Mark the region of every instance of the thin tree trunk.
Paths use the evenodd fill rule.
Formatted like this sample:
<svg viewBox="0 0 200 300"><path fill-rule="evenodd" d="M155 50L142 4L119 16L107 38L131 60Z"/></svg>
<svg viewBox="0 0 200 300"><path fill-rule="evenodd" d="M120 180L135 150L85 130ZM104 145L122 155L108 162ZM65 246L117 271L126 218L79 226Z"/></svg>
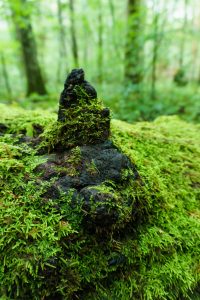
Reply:
<svg viewBox="0 0 200 300"><path fill-rule="evenodd" d="M66 38L65 27L63 23L62 6L61 0L57 0L57 12L59 27L59 52L58 65L57 78L59 83L62 71L62 66L63 64L66 70L68 65L67 60L67 53L66 42Z"/></svg>
<svg viewBox="0 0 200 300"><path fill-rule="evenodd" d="M88 47L91 41L92 40L88 40L91 38L91 34L87 34L90 32L88 21L88 16L84 15L86 16L83 16L83 23L84 37L83 54L83 62L86 67L88 63L88 61L89 47ZM87 22L87 26L86 24Z"/></svg>
<svg viewBox="0 0 200 300"><path fill-rule="evenodd" d="M75 25L74 7L74 1L76 0L69 0L70 17L71 25L71 32L72 48L72 52L74 60L74 62L76 66L77 68L79 64L79 59L78 50L76 34Z"/></svg>
<svg viewBox="0 0 200 300"><path fill-rule="evenodd" d="M195 36L194 38L192 47L193 61L192 59L191 70L190 68L192 75L192 80L195 82L199 83L198 80L199 80L198 76L199 76L198 72L199 58L199 54L200 50L199 45L199 38L198 40ZM200 10L197 9L196 5L193 6L192 14L192 18L193 22L192 23L192 27L199 31L200 25L199 19L200 15Z"/></svg>
<svg viewBox="0 0 200 300"><path fill-rule="evenodd" d="M142 51L141 38L140 39L141 31L141 0L128 0L128 24L126 41L125 50L125 80L127 80L133 83L134 84L139 84L142 80L142 59L141 55Z"/></svg>
<svg viewBox="0 0 200 300"><path fill-rule="evenodd" d="M111 14L112 20L112 25L115 26L115 22L116 24L115 19L115 8L112 0L107 1L109 2L109 6Z"/></svg>
<svg viewBox="0 0 200 300"><path fill-rule="evenodd" d="M81 5L82 12L83 10L82 19L83 35L83 45L82 49L83 55L83 63L85 67L88 65L89 51L89 47L91 43L92 37L92 32L90 26L90 22L89 24L90 18L88 17L89 15L88 4L88 0L82 0L81 3L82 7Z"/></svg>
<svg viewBox="0 0 200 300"><path fill-rule="evenodd" d="M40 62L40 66L42 69L43 80L44 82L46 81L48 76L47 75L45 68L44 70L46 55L46 44L47 36L48 32L45 30L45 26L43 25L42 24L44 16L43 13L41 2L38 1L37 5L37 9L36 14L37 12L37 17L36 22L38 22L38 24L41 24L40 29L40 30L37 34L37 49L39 49L39 53L38 54Z"/></svg>
<svg viewBox="0 0 200 300"><path fill-rule="evenodd" d="M102 5L101 0L99 0L98 15L98 60L97 58L98 64L98 79L100 83L102 83L103 77L103 26L102 9Z"/></svg>
<svg viewBox="0 0 200 300"><path fill-rule="evenodd" d="M16 30L21 46L23 60L26 74L27 84L27 96L33 93L37 93L41 95L47 94L40 67L38 60L37 53L37 48L35 39L31 23L30 16L26 8L27 4L27 0L18 0L18 4L20 8L19 10L18 6L16 12L16 4L14 0L10 0L10 5Z"/></svg>
<svg viewBox="0 0 200 300"><path fill-rule="evenodd" d="M5 85L8 95L9 99L11 99L12 95L11 84L10 86L9 76L7 70L5 59L3 53L1 53L0 56L1 57L2 71L5 83Z"/></svg>
<svg viewBox="0 0 200 300"><path fill-rule="evenodd" d="M155 99L156 95L156 82L157 80L156 75L156 71L158 56L159 41L158 38L158 20L159 18L158 13L155 13L153 22L154 30L153 52L152 61L152 70L151 91L151 95L152 99Z"/></svg>
<svg viewBox="0 0 200 300"><path fill-rule="evenodd" d="M116 37L116 22L115 11L115 7L113 1L114 0L109 0L109 5L110 11L112 22L112 41L114 48L114 53L116 53L116 55L120 60L120 53L119 48Z"/></svg>
<svg viewBox="0 0 200 300"><path fill-rule="evenodd" d="M182 32L183 36L181 40L180 49L179 66L179 70L182 70L183 69L183 65L185 49L185 39L187 23L187 6L188 0L184 0L184 14L183 25Z"/></svg>

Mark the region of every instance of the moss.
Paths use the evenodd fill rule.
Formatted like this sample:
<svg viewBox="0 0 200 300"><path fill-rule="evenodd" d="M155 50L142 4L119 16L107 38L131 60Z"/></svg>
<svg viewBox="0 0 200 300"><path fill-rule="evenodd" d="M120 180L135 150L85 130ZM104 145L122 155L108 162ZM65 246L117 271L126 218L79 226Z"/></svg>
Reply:
<svg viewBox="0 0 200 300"><path fill-rule="evenodd" d="M27 111L20 108L19 107L11 106L9 108L2 104L0 104L0 112L1 110L0 119L0 123L5 125L8 127L7 128L6 132L12 134L25 134L28 136L33 137L37 132L36 133L38 124L42 128L46 127L49 124L55 121L56 117L56 113L55 115L46 111L45 112L45 117L41 117L44 116L44 111L41 110Z"/></svg>
<svg viewBox="0 0 200 300"><path fill-rule="evenodd" d="M132 125L118 121L112 121L112 140L136 165L140 175L137 181L129 179L132 175L130 170L122 170L123 180L122 185L116 185L111 181L96 187L100 192L109 194L115 200L122 219L106 235L98 232L92 233L85 230L82 221L85 213L81 201L75 206L71 205L73 191L67 195L63 193L56 201L50 198L45 202L42 196L51 183L39 182L34 172L35 167L46 159L25 144L17 142L19 137L12 133L18 133L28 125L35 124L37 114L37 124L47 127L56 117L42 112L31 112L1 106L6 117L1 117L0 122L9 126L5 134L0 135L0 226L1 230L0 245L1 252L0 261L0 298L11 299L109 299L148 299L199 299L200 295L198 286L200 277L199 253L200 229L200 210L199 206L200 194L200 154L199 125L188 124L175 117L162 117L151 123L145 122ZM78 164L81 154L79 148L75 148L68 159L70 165L74 165L74 171L78 171ZM130 203L126 210L122 205L126 202ZM93 171L95 166L89 166Z"/></svg>
<svg viewBox="0 0 200 300"><path fill-rule="evenodd" d="M67 157L66 158L67 167L66 170L68 175L70 176L74 176L78 174L79 174L79 165L81 162L81 152L80 147L77 146L70 151L70 155Z"/></svg>
<svg viewBox="0 0 200 300"><path fill-rule="evenodd" d="M92 160L91 163L86 164L86 170L92 175L94 175L98 173L98 170L95 164L94 160Z"/></svg>
<svg viewBox="0 0 200 300"><path fill-rule="evenodd" d="M50 152L54 149L60 150L61 149L65 149L81 145L100 143L107 139L109 135L110 119L109 114L104 116L105 110L107 114L107 110L103 108L101 101L97 99L96 100L92 99L86 103L84 99L83 100L79 99L79 103L75 106L69 107L65 112L65 121L61 122L55 122L50 124L46 129L43 135L44 142L44 146L47 146Z"/></svg>

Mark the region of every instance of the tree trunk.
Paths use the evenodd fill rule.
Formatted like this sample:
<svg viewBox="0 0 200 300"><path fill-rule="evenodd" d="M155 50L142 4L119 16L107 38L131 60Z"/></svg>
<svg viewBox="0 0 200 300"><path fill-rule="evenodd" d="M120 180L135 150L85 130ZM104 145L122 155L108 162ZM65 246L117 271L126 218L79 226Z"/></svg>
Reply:
<svg viewBox="0 0 200 300"><path fill-rule="evenodd" d="M101 0L99 0L98 15L98 56L97 60L98 64L98 79L100 83L102 83L103 77L103 26L102 9L102 5Z"/></svg>
<svg viewBox="0 0 200 300"><path fill-rule="evenodd" d="M37 93L41 95L47 94L40 67L38 60L37 53L37 48L35 39L31 23L29 10L27 8L27 0L18 0L16 1L10 0L10 4L17 34L19 40L21 45L22 55L26 74L27 82L27 96L33 93Z"/></svg>
<svg viewBox="0 0 200 300"><path fill-rule="evenodd" d="M92 33L90 25L90 18L88 17L90 12L88 9L89 3L88 5L88 0L82 0L81 3L81 10L83 11L82 15L82 19L83 35L83 44L82 48L83 56L83 63L84 67L87 67L88 63L88 59L90 59L90 46L92 38Z"/></svg>
<svg viewBox="0 0 200 300"><path fill-rule="evenodd" d="M179 65L179 69L181 70L183 69L183 65L185 49L185 39L187 23L187 4L188 0L184 0L184 13L183 26L182 31L183 37L181 39L180 50Z"/></svg>
<svg viewBox="0 0 200 300"><path fill-rule="evenodd" d="M141 0L128 0L128 23L126 40L125 51L125 80L127 80L133 83L134 84L139 84L142 80L142 62L141 64L142 59L141 55L142 51L141 39L140 34L141 36Z"/></svg>
<svg viewBox="0 0 200 300"><path fill-rule="evenodd" d="M78 67L79 65L79 59L78 50L76 34L75 25L74 8L74 0L69 0L70 17L71 25L71 32L72 48L72 52L74 60L75 66Z"/></svg>
<svg viewBox="0 0 200 300"><path fill-rule="evenodd" d="M187 6L188 0L184 0L184 13L183 26L181 32L182 34L180 42L180 48L179 65L178 69L176 72L173 79L175 83L179 86L185 86L187 83L188 82L185 75L184 60L185 48L186 40L186 36L187 18Z"/></svg>
<svg viewBox="0 0 200 300"><path fill-rule="evenodd" d="M1 60L2 70L3 76L5 83L5 85L9 99L11 99L12 95L11 84L10 86L9 76L7 71L5 59L3 53L0 53Z"/></svg>
<svg viewBox="0 0 200 300"><path fill-rule="evenodd" d="M68 65L67 60L67 54L66 41L66 37L65 28L63 23L62 6L61 0L57 0L57 12L59 27L59 52L58 65L57 78L59 83L61 77L62 71L62 66L63 64L66 71Z"/></svg>
<svg viewBox="0 0 200 300"><path fill-rule="evenodd" d="M153 12L155 13L153 21L154 33L153 49L152 64L152 72L151 89L151 98L154 99L156 98L156 79L157 81L156 74L156 69L158 57L159 40L158 37L158 22L159 16L157 12Z"/></svg>
<svg viewBox="0 0 200 300"><path fill-rule="evenodd" d="M120 58L120 53L119 46L117 42L117 38L118 38L116 34L116 22L115 11L115 7L113 1L114 0L109 0L109 6L112 22L112 43L114 48L114 52L118 58L119 60Z"/></svg>

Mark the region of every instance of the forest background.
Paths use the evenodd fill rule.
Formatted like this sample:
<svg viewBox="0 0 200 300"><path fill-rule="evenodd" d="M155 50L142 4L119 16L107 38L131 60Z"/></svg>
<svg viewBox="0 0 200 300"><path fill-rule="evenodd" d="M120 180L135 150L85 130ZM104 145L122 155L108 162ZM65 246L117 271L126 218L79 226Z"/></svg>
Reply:
<svg viewBox="0 0 200 300"><path fill-rule="evenodd" d="M0 0L0 102L33 109L39 107L56 111L60 92L67 74L72 68L81 67L85 70L86 78L96 87L99 96L112 111L113 117L128 121L152 120L160 115L169 115L176 114L188 121L200 122L200 6L199 0L67 0Z"/></svg>

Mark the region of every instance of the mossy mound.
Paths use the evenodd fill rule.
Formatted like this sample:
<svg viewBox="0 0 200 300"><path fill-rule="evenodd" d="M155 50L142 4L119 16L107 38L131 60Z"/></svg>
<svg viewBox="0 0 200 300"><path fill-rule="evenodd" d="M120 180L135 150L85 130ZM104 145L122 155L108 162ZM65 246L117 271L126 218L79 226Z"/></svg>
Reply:
<svg viewBox="0 0 200 300"><path fill-rule="evenodd" d="M46 129L44 134L45 138L44 146L48 147L49 151L62 151L69 148L81 145L88 144L95 144L100 143L106 140L110 133L110 121L109 110L103 107L101 101L91 99L86 102L82 99L79 99L79 102L75 105L69 108L65 112L65 121L61 121L55 122L50 125Z"/></svg>
<svg viewBox="0 0 200 300"><path fill-rule="evenodd" d="M122 188L111 181L102 187L114 199L120 195L124 199L132 198L132 208L127 210L127 220L123 218L124 226L116 224L107 230L89 230L83 222L85 213L81 200L72 206L72 194L62 193L56 203L50 196L46 202L43 195L52 184L52 180L41 182L34 170L48 159L42 156L28 144L25 135L38 138L38 133L34 131L35 125L43 131L51 123L55 121L56 116L42 112L35 112L1 106L0 127L0 212L1 232L0 247L1 251L0 262L0 295L2 299L118 299L122 300L133 299L189 299L196 300L200 298L200 266L199 262L200 252L200 153L199 126L188 124L175 117L162 117L151 123L140 123L133 125L118 121L112 121L112 142L126 154L137 168L139 174L138 181L125 180ZM72 177L77 158L76 154L69 168ZM118 210L124 213L123 201L118 201ZM96 172L95 166L90 165L90 172ZM124 170L122 174L126 180L128 171Z"/></svg>

